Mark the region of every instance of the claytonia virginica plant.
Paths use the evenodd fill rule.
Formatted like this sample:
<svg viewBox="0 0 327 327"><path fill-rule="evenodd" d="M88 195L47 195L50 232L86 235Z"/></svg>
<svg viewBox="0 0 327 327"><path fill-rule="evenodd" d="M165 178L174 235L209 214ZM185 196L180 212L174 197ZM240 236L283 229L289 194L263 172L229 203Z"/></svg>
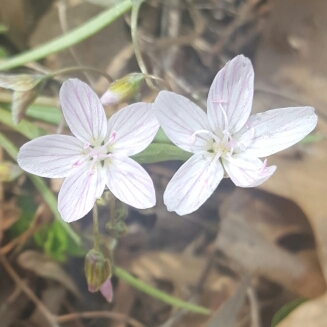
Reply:
<svg viewBox="0 0 327 327"><path fill-rule="evenodd" d="M103 107L98 97L88 85L76 79L70 79L63 84L60 91L60 99L65 120L75 137L66 135L51 135L40 137L27 143L21 147L17 159L20 166L27 172L44 177L53 178L59 178L66 177L59 193L58 202L58 209L64 221L71 222L81 218L91 210L97 198L101 197L105 186L120 200L134 207L142 209L151 207L155 205L155 193L153 183L147 172L137 163L128 157L144 150L152 141L159 127L154 113L152 104L142 103L135 103L120 110L107 121Z"/></svg>
<svg viewBox="0 0 327 327"><path fill-rule="evenodd" d="M207 114L200 108L185 97L166 91L160 92L154 104L156 115L161 126L168 137L179 147L194 154L176 173L168 185L164 194L164 201L169 211L175 211L180 215L188 214L198 209L209 197L214 191L224 176L229 176L236 185L242 187L253 187L259 185L268 179L276 171L276 166L267 167L267 160L262 161L258 158L266 157L291 146L299 141L314 129L317 122L317 118L312 107L300 107L276 109L250 116L252 104L254 71L250 60L241 54L226 64L224 68L218 72L211 86L207 101Z"/></svg>

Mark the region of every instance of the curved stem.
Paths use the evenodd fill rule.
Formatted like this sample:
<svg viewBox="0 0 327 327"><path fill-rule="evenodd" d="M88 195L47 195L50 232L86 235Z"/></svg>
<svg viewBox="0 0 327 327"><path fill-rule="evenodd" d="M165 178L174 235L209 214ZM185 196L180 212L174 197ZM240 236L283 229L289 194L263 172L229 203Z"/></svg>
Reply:
<svg viewBox="0 0 327 327"><path fill-rule="evenodd" d="M133 5L131 15L131 35L135 54L138 64L142 73L146 75L149 75L145 64L143 60L137 39L137 22L139 11L141 4L146 0L133 0ZM154 90L157 91L157 90L150 79L146 79L146 82L149 87Z"/></svg>
<svg viewBox="0 0 327 327"><path fill-rule="evenodd" d="M94 72L105 77L110 83L114 80L108 74L98 69L90 67L86 67L74 66L76 67L71 67L62 69L57 71L55 71L45 76L44 79L49 79L54 77L58 75L66 74L71 72L82 71L89 71Z"/></svg>

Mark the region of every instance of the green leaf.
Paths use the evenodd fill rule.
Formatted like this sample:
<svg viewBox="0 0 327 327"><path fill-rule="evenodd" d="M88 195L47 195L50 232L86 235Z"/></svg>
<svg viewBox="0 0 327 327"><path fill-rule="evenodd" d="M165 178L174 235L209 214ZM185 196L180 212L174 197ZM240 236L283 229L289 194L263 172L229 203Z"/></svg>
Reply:
<svg viewBox="0 0 327 327"><path fill-rule="evenodd" d="M14 130L23 135L29 139L33 139L47 134L48 133L44 130L38 127L34 124L23 119L18 125L15 125L12 120L12 117L10 112L2 108L0 108L0 122L4 124ZM14 159L16 160L16 156Z"/></svg>
<svg viewBox="0 0 327 327"><path fill-rule="evenodd" d="M113 273L115 276L124 281L135 288L153 297L177 308L184 309L193 312L206 315L210 315L210 310L204 307L199 306L192 303L183 301L170 295L151 286L136 278L129 273L125 270L117 266L114 266Z"/></svg>
<svg viewBox="0 0 327 327"><path fill-rule="evenodd" d="M34 104L29 107L26 113L26 116L35 119L55 125L59 125L61 121L62 117L62 114L60 110L56 107Z"/></svg>
<svg viewBox="0 0 327 327"><path fill-rule="evenodd" d="M161 127L160 127L153 141L155 143L162 143L173 144L170 140L166 135L162 129Z"/></svg>
<svg viewBox="0 0 327 327"><path fill-rule="evenodd" d="M146 149L139 153L131 157L139 163L142 164L155 163L164 161L175 160L187 161L192 155L192 153L186 152L174 145L157 143L151 143Z"/></svg>
<svg viewBox="0 0 327 327"><path fill-rule="evenodd" d="M121 0L117 5L104 11L87 22L65 34L50 41L40 46L13 57L1 63L0 64L0 70L6 70L20 66L30 62L38 60L47 56L65 49L80 42L93 35L116 20L117 18L121 16L126 12L131 9L132 5L131 0Z"/></svg>
<svg viewBox="0 0 327 327"><path fill-rule="evenodd" d="M299 298L283 306L273 317L271 327L275 327L276 326L287 316L295 309L300 305L309 299L305 298Z"/></svg>

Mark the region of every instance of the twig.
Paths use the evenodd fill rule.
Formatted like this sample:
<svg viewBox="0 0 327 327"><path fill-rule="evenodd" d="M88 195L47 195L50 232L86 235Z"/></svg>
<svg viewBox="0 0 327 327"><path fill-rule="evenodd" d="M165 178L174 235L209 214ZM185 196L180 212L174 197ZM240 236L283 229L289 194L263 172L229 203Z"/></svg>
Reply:
<svg viewBox="0 0 327 327"><path fill-rule="evenodd" d="M261 327L260 311L259 306L258 299L256 294L254 288L250 286L247 290L247 294L250 304L251 323L251 327Z"/></svg>
<svg viewBox="0 0 327 327"><path fill-rule="evenodd" d="M57 322L55 317L48 309L38 298L30 288L23 282L19 276L14 270L4 255L0 255L0 261L7 272L10 276L21 289L30 299L32 301L33 301L36 306L40 311L52 327L60 327Z"/></svg>
<svg viewBox="0 0 327 327"><path fill-rule="evenodd" d="M119 320L129 324L134 327L146 327L146 326L134 319L122 314L117 312L99 311L91 311L87 312L77 312L59 316L57 318L57 322L62 323L81 318L83 319L102 318L106 318L110 319Z"/></svg>
<svg viewBox="0 0 327 327"><path fill-rule="evenodd" d="M66 5L64 1L59 1L57 4L59 21L63 34L66 34L69 30L67 22L67 9ZM73 46L70 46L68 49L78 66L83 66L78 54L76 52ZM95 83L94 79L91 74L90 75L87 71L83 71L83 73L86 78L91 86L94 86Z"/></svg>

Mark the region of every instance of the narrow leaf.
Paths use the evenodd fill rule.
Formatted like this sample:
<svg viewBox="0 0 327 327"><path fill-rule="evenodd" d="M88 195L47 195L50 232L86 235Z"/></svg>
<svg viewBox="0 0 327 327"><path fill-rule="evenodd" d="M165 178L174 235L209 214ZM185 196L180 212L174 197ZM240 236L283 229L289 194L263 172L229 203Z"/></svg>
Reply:
<svg viewBox="0 0 327 327"><path fill-rule="evenodd" d="M168 294L153 287L148 285L142 281L133 276L125 270L117 266L115 266L113 271L114 275L121 279L130 285L139 290L155 298L175 307L182 309L189 310L189 311L201 314L208 315L210 314L210 310L204 307L199 306L192 303L183 301Z"/></svg>

